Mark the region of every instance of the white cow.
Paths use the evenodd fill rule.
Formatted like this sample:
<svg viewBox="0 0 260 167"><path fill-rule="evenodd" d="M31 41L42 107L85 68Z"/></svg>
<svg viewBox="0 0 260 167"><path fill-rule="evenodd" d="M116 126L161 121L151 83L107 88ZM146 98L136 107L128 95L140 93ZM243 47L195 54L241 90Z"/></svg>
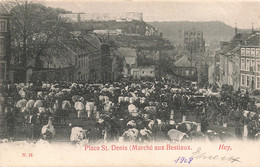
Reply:
<svg viewBox="0 0 260 167"><path fill-rule="evenodd" d="M186 138L188 138L188 135L187 134L182 132L175 129L172 129L167 132L169 133L167 133L171 140L171 141L176 142L176 141L179 142Z"/></svg>
<svg viewBox="0 0 260 167"><path fill-rule="evenodd" d="M90 118L92 113L94 112L94 103L92 102L87 102L85 108L87 112L88 118Z"/></svg>
<svg viewBox="0 0 260 167"><path fill-rule="evenodd" d="M73 127L71 130L70 140L73 142L79 142L85 139L86 138L86 134L85 132L87 131L80 127Z"/></svg>
<svg viewBox="0 0 260 167"><path fill-rule="evenodd" d="M135 128L131 128L133 129L130 129L124 132L122 136L124 141L128 141L133 142L137 141L139 133L139 131Z"/></svg>
<svg viewBox="0 0 260 167"><path fill-rule="evenodd" d="M134 104L130 104L128 107L129 114L132 115L136 115L136 114L138 110L138 109Z"/></svg>
<svg viewBox="0 0 260 167"><path fill-rule="evenodd" d="M53 139L54 138L56 133L55 130L54 126L52 124L50 120L48 123L48 124L43 126L41 130L41 133L44 139Z"/></svg>
<svg viewBox="0 0 260 167"><path fill-rule="evenodd" d="M84 110L84 106L82 102L78 101L77 101L74 106L78 113L78 118L81 118L82 116L82 114Z"/></svg>

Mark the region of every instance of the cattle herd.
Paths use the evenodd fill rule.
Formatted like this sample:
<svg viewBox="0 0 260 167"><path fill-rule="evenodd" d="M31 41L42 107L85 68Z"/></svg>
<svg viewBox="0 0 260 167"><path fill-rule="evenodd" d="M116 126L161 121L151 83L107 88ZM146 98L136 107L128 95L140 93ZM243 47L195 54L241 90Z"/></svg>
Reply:
<svg viewBox="0 0 260 167"><path fill-rule="evenodd" d="M89 143L95 143L115 141L120 142L146 142L165 141L169 142L194 141L221 141L231 139L259 140L259 114L258 107L260 107L257 100L250 97L247 91L238 90L234 91L232 87L226 86L216 89L216 87L200 88L190 85L177 84L163 80L160 81L120 82L116 82L108 84L99 84L73 83L65 81L52 83L48 82L43 82L12 84L2 84L0 88L2 96L1 105L1 141L19 140L19 138L24 138L50 142L60 135L58 129L69 129L70 133L67 135L67 139L74 143L86 142ZM87 123L88 127L79 126L76 122ZM225 130L217 131L217 126L221 129L231 129L231 131ZM75 120L73 124L71 120Z"/></svg>

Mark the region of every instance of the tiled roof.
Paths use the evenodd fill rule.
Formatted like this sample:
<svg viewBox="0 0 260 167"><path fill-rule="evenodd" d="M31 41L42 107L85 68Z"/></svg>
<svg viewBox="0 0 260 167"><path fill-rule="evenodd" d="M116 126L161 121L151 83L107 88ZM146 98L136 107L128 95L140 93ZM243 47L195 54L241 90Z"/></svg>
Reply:
<svg viewBox="0 0 260 167"><path fill-rule="evenodd" d="M40 57L43 62L51 62L51 63L55 62L56 67L62 67L62 68L70 66L74 64L75 57L76 55L89 54L93 55L95 53L99 53L100 51L99 46L95 46L94 44L89 42L89 41L82 37L72 37L68 38L63 38L58 40L52 41L48 48L44 50L44 56ZM92 37L92 42L94 38L95 37Z"/></svg>
<svg viewBox="0 0 260 167"><path fill-rule="evenodd" d="M184 56L182 57L175 62L174 65L178 67L190 67L191 66L191 61L189 61L187 56ZM192 65L193 66L194 66L194 62Z"/></svg>
<svg viewBox="0 0 260 167"><path fill-rule="evenodd" d="M0 15L9 15L10 14L4 5L0 2Z"/></svg>
<svg viewBox="0 0 260 167"><path fill-rule="evenodd" d="M231 40L227 46L224 46L224 47L221 51L222 54L225 54L233 50L239 45L244 43L244 41L250 37L251 33L240 33L236 35L235 35Z"/></svg>
<svg viewBox="0 0 260 167"><path fill-rule="evenodd" d="M72 66L74 61L74 57L75 53L72 51L62 43L59 41L53 41L53 45L52 43L48 48L44 50L44 56L41 56L41 60L46 63L49 62L56 65L56 67L60 67L62 68Z"/></svg>
<svg viewBox="0 0 260 167"><path fill-rule="evenodd" d="M255 46L260 46L260 33L256 33L252 35L247 39L247 41L246 45Z"/></svg>
<svg viewBox="0 0 260 167"><path fill-rule="evenodd" d="M74 38L67 40L62 40L62 44L63 43L77 54L92 54L98 52L100 52L100 50L99 46L95 46L94 44L90 42L86 39L81 37L76 37L78 38Z"/></svg>
<svg viewBox="0 0 260 167"><path fill-rule="evenodd" d="M118 49L121 54L125 57L137 57L136 50L134 49L122 47L121 47Z"/></svg>
<svg viewBox="0 0 260 167"><path fill-rule="evenodd" d="M88 33L89 34L84 35L84 39L85 39L90 43L97 48L99 48L100 49L102 44L98 38L99 37L97 37L93 35Z"/></svg>
<svg viewBox="0 0 260 167"><path fill-rule="evenodd" d="M226 54L231 54L237 52L239 52L241 47L241 45L246 46L260 46L260 33L255 33L253 34L248 34L247 33L248 37L242 41L240 45L239 44L235 45L235 47Z"/></svg>

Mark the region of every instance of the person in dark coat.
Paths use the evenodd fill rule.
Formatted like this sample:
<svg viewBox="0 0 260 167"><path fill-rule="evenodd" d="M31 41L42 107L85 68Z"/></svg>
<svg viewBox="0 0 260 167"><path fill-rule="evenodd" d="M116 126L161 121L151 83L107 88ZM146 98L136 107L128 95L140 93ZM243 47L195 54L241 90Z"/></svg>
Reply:
<svg viewBox="0 0 260 167"><path fill-rule="evenodd" d="M103 138L102 136L102 132L96 127L98 126L95 126L88 132L87 137L89 139L89 143L94 143Z"/></svg>
<svg viewBox="0 0 260 167"><path fill-rule="evenodd" d="M7 112L5 116L6 124L7 129L6 127L7 132L6 132L8 137L10 137L14 135L14 131L15 125L14 126L15 122L15 118L14 113L10 107L9 109L8 107Z"/></svg>
<svg viewBox="0 0 260 167"><path fill-rule="evenodd" d="M235 129L235 137L239 140L243 139L242 138L242 135L240 125L241 124L237 123Z"/></svg>
<svg viewBox="0 0 260 167"><path fill-rule="evenodd" d="M208 128L209 124L207 118L205 114L203 114L201 120L201 130L202 132L206 132Z"/></svg>

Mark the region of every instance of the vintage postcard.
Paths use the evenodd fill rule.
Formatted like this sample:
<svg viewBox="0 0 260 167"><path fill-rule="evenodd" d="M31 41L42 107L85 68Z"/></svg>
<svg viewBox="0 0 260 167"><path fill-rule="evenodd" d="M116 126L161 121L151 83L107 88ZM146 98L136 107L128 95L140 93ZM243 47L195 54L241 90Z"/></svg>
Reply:
<svg viewBox="0 0 260 167"><path fill-rule="evenodd" d="M240 167L260 167L260 4L259 0L148 0L8 0L0 0L0 166L58 166L77 166L82 167L95 166L136 166L140 167L161 166L171 167L176 166L207 167L229 166Z"/></svg>

